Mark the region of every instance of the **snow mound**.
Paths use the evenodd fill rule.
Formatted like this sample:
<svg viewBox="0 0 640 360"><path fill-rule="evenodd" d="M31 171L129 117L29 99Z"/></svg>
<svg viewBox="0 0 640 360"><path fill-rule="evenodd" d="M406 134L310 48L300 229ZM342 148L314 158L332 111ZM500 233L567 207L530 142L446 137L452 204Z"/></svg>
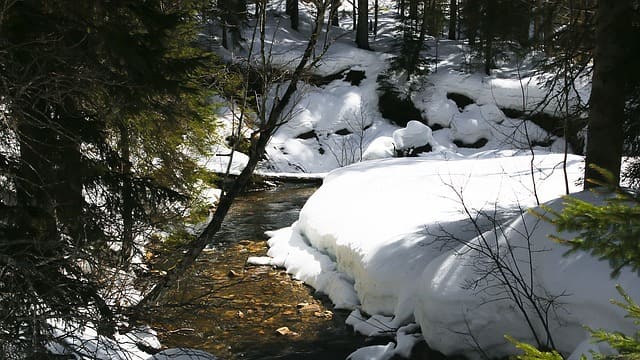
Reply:
<svg viewBox="0 0 640 360"><path fill-rule="evenodd" d="M426 103L422 112L424 117L428 120L429 125L439 125L443 127L449 127L454 116L459 113L458 108L455 102L445 97L447 96L441 96L437 97L433 97L430 101L424 103Z"/></svg>
<svg viewBox="0 0 640 360"><path fill-rule="evenodd" d="M396 358L409 358L415 345L424 339L419 332L420 330L418 326L414 324L409 324L394 331L395 342L390 342L386 345L376 345L364 347L357 350L347 357L348 360L384 360ZM375 323L374 317L367 320L367 323ZM351 314L347 321L353 318ZM357 327L355 331L359 331Z"/></svg>
<svg viewBox="0 0 640 360"><path fill-rule="evenodd" d="M449 160L441 153L430 153L423 157L375 160L339 169L328 174L322 186L306 203L295 225L271 234L269 255L275 263L330 297L340 307L362 309L353 312L348 321L357 331L369 335L382 334L414 321L419 325L429 346L448 355L460 354L478 359L478 343L491 358L513 354L515 348L504 339L505 334L534 344L533 330L543 345L548 341L541 319L546 319L555 346L565 354L571 354L588 336L582 326L632 331L632 324L625 321L621 311L608 302L617 295L614 285L618 281L634 298L640 298L637 274L625 272L616 279L610 279L608 264L581 252L564 258L565 248L549 240L548 235L555 232L554 227L524 210L536 206L536 197L555 209L560 208L565 182L561 155L536 151L533 159L528 151L491 151L477 153L469 158L454 156ZM582 157L569 155L566 175L571 192L577 192L584 166ZM351 356L355 359L376 355L385 358L396 354L394 345L364 349ZM594 202L593 194L582 192L575 195ZM535 195L531 180L532 174L536 181ZM520 302L527 315L515 305ZM531 301L521 294L530 294Z"/></svg>
<svg viewBox="0 0 640 360"><path fill-rule="evenodd" d="M392 158L395 154L396 147L393 138L388 136L381 136L372 141L366 149L363 154L362 161L388 158Z"/></svg>
<svg viewBox="0 0 640 360"><path fill-rule="evenodd" d="M138 345L142 345L147 348L155 349L159 349L161 346L155 331L148 327L144 327L136 329L124 334L116 333L112 339L98 334L94 326L80 326L68 323L61 320L52 320L50 323L57 339L47 344L47 348L51 354L65 356L72 356L77 359L120 360L146 360L151 356L141 349Z"/></svg>
<svg viewBox="0 0 640 360"><path fill-rule="evenodd" d="M295 276L328 295L343 307L359 307L369 314L395 315L398 322L412 320L416 294L415 283L428 263L455 245L435 241L451 234L470 241L476 234L462 205L462 198L473 215L484 209L496 209L501 217L508 217L525 207L535 205L531 182L530 157L526 152L486 152L469 159L442 161L443 153L428 154L424 157L375 160L339 169L327 175L321 188L312 195L300 213L299 221L289 228L271 234L269 256ZM538 196L543 201L558 197L564 187L564 177L561 170L562 154L538 153L534 159L534 174L536 178ZM582 158L570 155L568 166L569 183L574 184L582 174ZM492 223L484 219L481 224L487 230Z"/></svg>
<svg viewBox="0 0 640 360"><path fill-rule="evenodd" d="M633 333L633 322L624 319L624 312L610 303L610 299L619 297L615 288L617 282L635 298L640 298L639 278L637 274L625 271L616 279L611 279L609 264L580 251L564 257L567 247L550 240L547 235L557 233L554 226L528 211L506 225L482 234L433 260L426 268L418 283L418 299L415 311L415 317L429 345L447 355L461 354L471 358L479 358L478 346L492 357L502 357L514 353L513 345L505 341L504 335L508 334L520 340L535 344L532 328L544 346L554 344L559 351L569 355L589 336L583 326ZM593 192L579 192L571 196L597 203L601 201ZM557 211L562 208L563 199L556 199L546 204ZM528 327L523 311L516 307L516 298L520 301L532 325ZM542 320L546 316L552 338L549 342ZM576 234L560 233L562 238L572 238ZM541 208L534 208L534 212L545 213Z"/></svg>
<svg viewBox="0 0 640 360"><path fill-rule="evenodd" d="M405 128L397 130L393 132L393 140L398 150L403 151L408 151L428 145L433 146L434 141L431 128L418 121L413 120L408 122Z"/></svg>

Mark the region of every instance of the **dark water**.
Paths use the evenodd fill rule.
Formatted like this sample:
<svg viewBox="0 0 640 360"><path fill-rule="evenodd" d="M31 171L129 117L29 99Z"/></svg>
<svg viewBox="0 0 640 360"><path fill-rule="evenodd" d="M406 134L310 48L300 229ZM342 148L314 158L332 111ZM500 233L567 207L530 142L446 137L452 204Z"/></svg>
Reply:
<svg viewBox="0 0 640 360"><path fill-rule="evenodd" d="M300 210L317 187L301 185L282 185L282 186L267 190L252 192L243 196L234 203L214 241L216 246L221 242L237 242L243 240L263 240L267 239L263 232L289 226L297 219Z"/></svg>
<svg viewBox="0 0 640 360"><path fill-rule="evenodd" d="M163 343L168 346L188 346L208 351L224 359L343 359L358 348L367 345L367 339L355 335L343 324L349 312L334 310L326 297L314 293L313 289L293 279L281 269L264 266L252 266L245 264L248 256L265 256L267 249L265 231L288 226L297 219L299 210L316 188L289 185L275 189L247 194L235 203L212 247L201 257L190 276L182 281L158 316L155 324ZM376 339L383 344L387 339ZM278 328L286 335L278 334Z"/></svg>

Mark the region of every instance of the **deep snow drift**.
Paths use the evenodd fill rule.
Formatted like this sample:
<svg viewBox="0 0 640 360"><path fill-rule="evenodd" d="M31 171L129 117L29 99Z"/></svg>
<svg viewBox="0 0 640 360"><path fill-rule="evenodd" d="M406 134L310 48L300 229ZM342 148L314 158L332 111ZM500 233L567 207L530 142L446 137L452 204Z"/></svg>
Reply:
<svg viewBox="0 0 640 360"><path fill-rule="evenodd" d="M569 354L588 337L582 325L630 331L632 323L624 320L621 311L608 302L617 295L614 285L619 282L634 297L640 297L637 274L625 272L616 279L610 279L608 264L581 253L563 257L566 249L548 239L547 235L555 232L554 227L523 210L536 205L532 184L531 157L527 152L499 151L478 154L472 158L445 160L442 153L416 159L392 159L366 162L337 170L329 174L321 188L309 199L293 226L273 232L269 241L271 264L285 267L291 274L330 296L338 307L359 309L373 316L367 325L355 325L356 329L368 335L375 334L371 326L381 331L396 329L415 320L430 347L447 354L463 354L472 358L480 357L478 345L491 357L511 354L516 349L504 339L504 333L529 342L535 340L507 285L515 286L518 293L530 292L538 307L546 307L553 341L559 350ZM563 155L538 152L532 161L538 199L557 209L562 202L556 198L564 194ZM568 156L567 175L571 191L577 191L583 171L583 159L577 156ZM524 306L538 336L545 342L546 336L532 303L524 299ZM496 271L497 266L507 267L512 274L501 277ZM393 355L392 347L380 349L381 359ZM579 193L582 198L594 198L590 193ZM249 259L264 264L266 259ZM363 318L358 311L354 318Z"/></svg>

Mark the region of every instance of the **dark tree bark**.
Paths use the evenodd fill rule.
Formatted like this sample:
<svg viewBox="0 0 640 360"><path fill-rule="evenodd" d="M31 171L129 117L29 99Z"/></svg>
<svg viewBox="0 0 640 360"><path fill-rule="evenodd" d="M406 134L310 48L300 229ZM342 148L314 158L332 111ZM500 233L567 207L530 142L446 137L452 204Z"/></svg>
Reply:
<svg viewBox="0 0 640 360"><path fill-rule="evenodd" d="M620 169L623 146L623 125L625 101L626 68L625 49L626 45L625 41L626 35L631 32L631 15L633 11L630 0L602 1L598 2L596 25L593 74L587 137L587 144L585 180L591 179L597 182L604 182L605 178L596 170L590 166L595 165L611 173L618 184L620 176ZM585 188L596 186L588 181L584 181Z"/></svg>
<svg viewBox="0 0 640 360"><path fill-rule="evenodd" d="M286 0L286 13L289 15L291 23L291 28L295 30L298 30L299 24L299 11L298 0Z"/></svg>
<svg viewBox="0 0 640 360"><path fill-rule="evenodd" d="M538 44L540 41L542 29L542 0L535 0L531 5L531 11L533 19L533 32L531 40L532 40L534 44Z"/></svg>
<svg viewBox="0 0 640 360"><path fill-rule="evenodd" d="M58 115L55 119L60 128L69 130L62 132L56 137L58 150L57 161L58 167L54 167L55 177L54 195L56 202L56 215L61 225L63 232L78 243L84 241L85 235L82 229L84 200L83 195L83 183L84 185L82 158L80 146L80 138L82 131L83 116L77 109L75 102L68 98L55 111Z"/></svg>
<svg viewBox="0 0 640 360"><path fill-rule="evenodd" d="M553 48L554 26L554 21L553 19L555 11L555 7L554 3L544 2L540 11L542 12L541 27L541 34L542 34L545 51L549 51Z"/></svg>
<svg viewBox="0 0 640 360"><path fill-rule="evenodd" d="M480 0L466 0L462 9L462 14L464 17L464 31L467 38L471 47L475 46L478 35L480 31L480 19L482 15L481 12Z"/></svg>
<svg viewBox="0 0 640 360"><path fill-rule="evenodd" d="M341 5L341 1L339 0L332 0L331 4L330 13L330 25L333 26L339 26L339 6Z"/></svg>
<svg viewBox="0 0 640 360"><path fill-rule="evenodd" d="M358 0L358 18L356 30L356 43L359 48L363 49L370 50L369 42L368 37L368 0Z"/></svg>
<svg viewBox="0 0 640 360"><path fill-rule="evenodd" d="M374 23L373 30L374 38L377 36L378 28L379 7L379 0L375 0L374 5Z"/></svg>
<svg viewBox="0 0 640 360"><path fill-rule="evenodd" d="M416 58L414 63L417 63L417 59L423 46L426 35L428 31L428 24L429 16L430 0L423 0L423 8L422 21L419 35L419 39L418 48L416 52Z"/></svg>
<svg viewBox="0 0 640 360"><path fill-rule="evenodd" d="M486 7L484 16L481 36L484 38L482 40L484 64L484 73L489 76L494 65L493 42L495 27L494 22L491 20L495 18L497 8L496 7L496 0L486 0Z"/></svg>
<svg viewBox="0 0 640 360"><path fill-rule="evenodd" d="M448 38L451 40L455 40L456 38L457 21L458 5L457 0L450 0L449 13L450 11L449 21L449 25Z"/></svg>
<svg viewBox="0 0 640 360"><path fill-rule="evenodd" d="M54 221L47 226L53 238L62 233L70 237L76 243L84 239L81 228L83 200L82 193L83 186L80 146L75 135L64 130L77 123L73 116L66 115L63 106L53 107L43 101L35 100L31 108L18 123L17 135L20 147L20 164L16 181L17 198L20 205L39 209L44 218L47 222Z"/></svg>
<svg viewBox="0 0 640 360"><path fill-rule="evenodd" d="M418 0L409 0L409 18L412 20L417 21L418 19Z"/></svg>
<svg viewBox="0 0 640 360"><path fill-rule="evenodd" d="M227 8L225 2L225 0L219 0L216 5L221 15L220 18L221 27L222 31L222 47L228 50L229 50L228 38L227 23L226 18Z"/></svg>
<svg viewBox="0 0 640 360"><path fill-rule="evenodd" d="M221 17L223 37L222 42L223 47L227 49L235 48L239 47L243 39L241 33L242 22L246 19L246 0L219 0L218 5L221 12ZM229 45L229 39L231 42Z"/></svg>
<svg viewBox="0 0 640 360"><path fill-rule="evenodd" d="M352 14L353 28L354 30L357 29L358 17L358 9L357 0L351 0L352 8Z"/></svg>
<svg viewBox="0 0 640 360"><path fill-rule="evenodd" d="M82 229L83 217L83 194L82 196L83 184L80 145L76 139L65 136L60 136L58 144L59 148L57 157L60 167L55 170L55 178L54 195L56 203L56 216L60 223L62 231L71 238L78 244L85 241L85 236Z"/></svg>

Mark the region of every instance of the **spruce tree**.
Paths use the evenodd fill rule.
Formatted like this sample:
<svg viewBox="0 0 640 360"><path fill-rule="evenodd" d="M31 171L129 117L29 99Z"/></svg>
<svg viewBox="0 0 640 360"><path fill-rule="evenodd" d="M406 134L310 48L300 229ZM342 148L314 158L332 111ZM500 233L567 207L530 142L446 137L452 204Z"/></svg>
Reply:
<svg viewBox="0 0 640 360"><path fill-rule="evenodd" d="M0 293L9 295L0 297L0 348L7 346L22 354L38 354L52 337L50 319L61 319L74 324L93 324L100 334L109 335L115 331L115 319L124 316L123 309L110 305L101 289L110 273L101 270L109 268L126 270L133 250L133 240L139 232L175 215L176 204L186 201L199 169L186 155L184 149L204 149L207 139L201 129L212 125L205 120L204 70L209 61L195 45L194 10L190 1L170 2L157 0L143 1L125 0L117 2L102 0L92 2L28 0L9 3L0 16L0 81L5 122L2 149L9 149L1 158L0 170L6 191L0 201Z"/></svg>

